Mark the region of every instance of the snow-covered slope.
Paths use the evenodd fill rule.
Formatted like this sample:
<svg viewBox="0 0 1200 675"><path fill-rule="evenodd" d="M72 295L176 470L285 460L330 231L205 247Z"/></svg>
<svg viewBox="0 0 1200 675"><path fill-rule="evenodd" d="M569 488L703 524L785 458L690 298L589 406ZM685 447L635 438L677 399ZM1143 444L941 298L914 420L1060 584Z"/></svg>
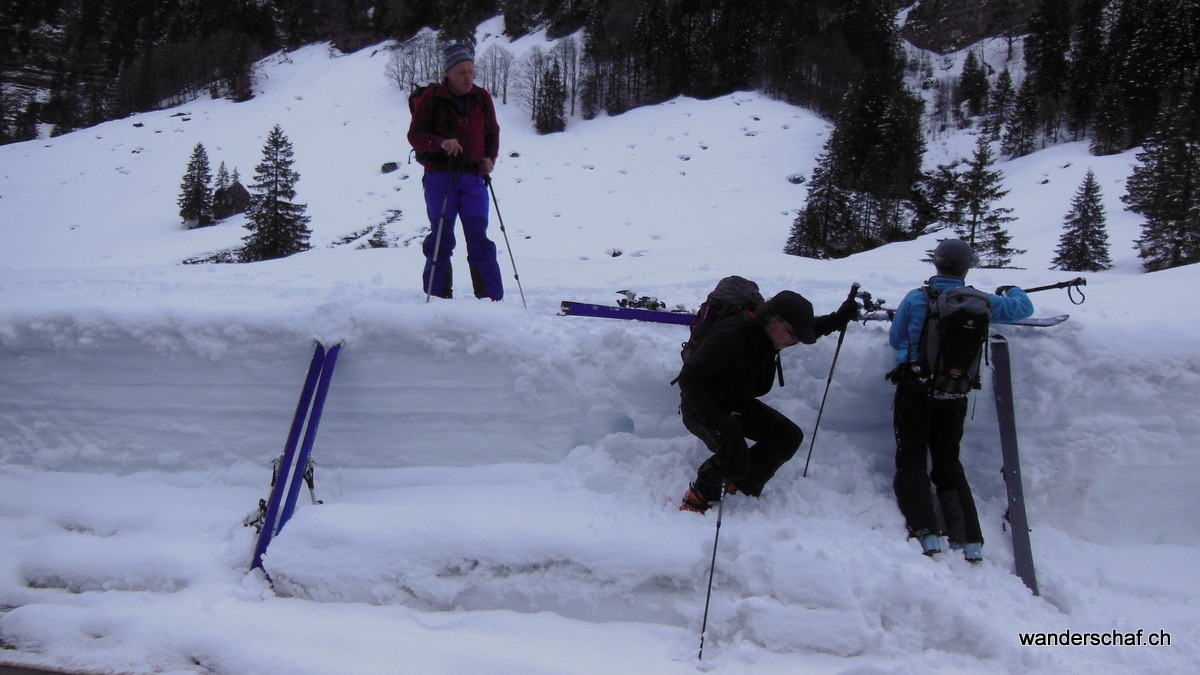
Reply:
<svg viewBox="0 0 1200 675"><path fill-rule="evenodd" d="M674 510L703 451L678 422L675 388L681 327L555 316L560 299L611 302L624 287L693 307L727 273L753 277L768 294L792 287L830 312L854 281L893 303L931 272L921 260L933 237L830 262L779 254L805 190L787 177L809 173L830 127L812 114L750 92L707 101L681 99L614 118L572 120L566 134L536 136L517 106L501 107L502 153L494 184L529 310L523 309L505 257L508 298L498 305L469 299L424 303L418 245L365 251L333 242L400 214L388 231L410 245L426 226L416 164L382 175L383 161L406 161L407 105L383 75L386 53L372 48L348 56L313 46L263 64L261 93L250 102L200 101L51 139L0 147L0 660L93 672L693 672L715 520ZM733 497L724 513L703 667L728 672L1084 671L1184 672L1200 661L1194 557L1200 544L1198 429L1200 346L1186 294L1200 275L1194 267L1142 275L1131 244L1140 229L1118 200L1134 156L1090 157L1082 145L1065 145L1003 165L1020 269L973 271L973 284L1035 286L1075 275L1046 269L1072 195L1090 166L1103 183L1116 268L1089 278L1087 303L1074 307L1061 291L1033 295L1038 314L1072 313L1071 321L1055 329L1004 328L1013 348L1018 425L1042 598L1033 597L1013 574L990 383L977 398L963 450L985 525L987 561L929 560L907 541L891 493L892 442L885 325L852 326L845 339L806 479L801 458L785 467L760 500ZM180 265L181 260L236 246L244 232L238 219L193 232L180 229L175 199L191 148L202 141L211 160L252 176L266 132L277 122L292 141L317 248L284 260L246 265ZM265 556L274 587L248 569L254 534L240 522L267 493L271 461L281 449L314 340L344 343L314 452L319 506L303 504ZM787 384L767 398L811 433L836 341L784 351ZM1170 634L1171 646L1022 647L1021 632L1138 632Z"/></svg>

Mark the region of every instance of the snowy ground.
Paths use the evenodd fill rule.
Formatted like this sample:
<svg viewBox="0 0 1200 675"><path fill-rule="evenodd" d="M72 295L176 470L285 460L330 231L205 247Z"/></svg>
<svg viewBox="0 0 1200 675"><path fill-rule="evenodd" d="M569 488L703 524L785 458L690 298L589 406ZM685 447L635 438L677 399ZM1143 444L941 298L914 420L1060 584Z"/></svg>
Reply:
<svg viewBox="0 0 1200 675"><path fill-rule="evenodd" d="M732 497L725 510L703 663L695 661L715 520L674 510L703 452L677 419L678 326L555 316L561 299L609 302L625 287L694 307L722 275L739 274L757 279L766 293L795 288L830 312L855 280L892 305L932 271L921 260L933 237L830 262L779 254L805 190L786 178L809 173L830 127L809 113L749 92L703 102L683 99L613 118L572 120L567 133L539 138L516 105L501 108L503 153L494 182L529 309L511 282L503 304L461 299L424 303L418 245L370 251L330 244L402 212L388 231L410 242L426 227L416 164L382 175L382 162L405 161L406 103L384 78L385 52L368 49L346 57L312 46L264 65L261 94L244 104L205 100L52 139L0 147L0 623L0 662L87 672L341 673L796 672L1189 672L1200 662L1195 554L1200 546L1199 341L1193 328L1199 313L1180 298L1200 277L1195 267L1145 275L1132 248L1139 224L1118 202L1134 154L1094 158L1078 143L1003 164L1020 269L972 271L975 286L1042 285L1076 275L1047 269L1072 196L1090 167L1103 183L1116 268L1088 276L1087 303L1074 307L1061 291L1035 294L1038 315L1071 313L1071 321L1055 329L1004 328L1012 347L1025 484L1042 597L1033 597L1013 573L990 382L977 397L963 450L989 541L984 564L972 566L951 554L928 560L905 536L891 493L890 362L884 325L851 326L841 353L807 479L801 458L785 467L760 500ZM249 265L179 265L181 260L237 246L244 231L238 218L197 232L180 229L175 200L194 143L249 179L268 129L278 122L293 143L317 249L288 259ZM267 494L270 462L280 452L315 340L344 344L314 451L319 507L303 503L265 556L274 587L249 567L255 534L241 522ZM787 385L767 398L811 433L836 342L784 351ZM1020 633L1137 633L1170 635L1170 646L1021 646ZM967 153L971 139L956 137L934 151ZM465 261L459 264L458 291L468 296Z"/></svg>

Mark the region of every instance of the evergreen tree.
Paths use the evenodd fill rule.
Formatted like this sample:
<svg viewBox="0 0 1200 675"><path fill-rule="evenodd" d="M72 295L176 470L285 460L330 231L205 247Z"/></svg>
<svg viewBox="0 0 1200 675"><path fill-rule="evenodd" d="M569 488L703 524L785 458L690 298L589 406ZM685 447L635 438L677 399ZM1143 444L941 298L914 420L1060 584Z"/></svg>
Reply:
<svg viewBox="0 0 1200 675"><path fill-rule="evenodd" d="M309 249L310 230L307 225L310 219L305 213L306 205L291 202L296 197L295 186L300 176L291 168L294 162L292 145L278 124L271 131L263 148L263 159L256 168L255 180L250 187L252 198L245 227L251 233L243 239L244 243L240 256L243 263L278 258Z"/></svg>
<svg viewBox="0 0 1200 675"><path fill-rule="evenodd" d="M1101 190L1093 171L1089 169L1072 202L1072 206L1064 221L1064 229L1051 267L1056 269L1093 272L1109 269L1112 265L1109 250L1105 211L1101 199Z"/></svg>
<svg viewBox="0 0 1200 675"><path fill-rule="evenodd" d="M1073 36L1067 75L1068 104L1067 108L1068 124L1078 133L1082 133L1091 124L1100 90L1103 85L1104 43L1103 12L1108 0L1082 0L1079 6Z"/></svg>
<svg viewBox="0 0 1200 675"><path fill-rule="evenodd" d="M959 81L959 95L960 101L966 104L968 116L978 116L983 114L988 100L989 85L985 71L974 51L968 51Z"/></svg>
<svg viewBox="0 0 1200 675"><path fill-rule="evenodd" d="M565 102L565 89L559 66L557 61L551 61L549 66L543 72L539 89L540 93L537 108L535 112L535 128L539 134L546 134L564 131L567 125L564 118Z"/></svg>
<svg viewBox="0 0 1200 675"><path fill-rule="evenodd" d="M1000 153L1012 158L1028 155L1037 149L1037 123L1038 100L1036 92L1027 79L1020 86L1012 114L1006 122Z"/></svg>
<svg viewBox="0 0 1200 675"><path fill-rule="evenodd" d="M219 165L216 175L215 181L214 190L218 190L228 188L230 184L230 177L223 160Z"/></svg>
<svg viewBox="0 0 1200 675"><path fill-rule="evenodd" d="M832 154L828 141L811 176L805 205L794 220L789 238L785 245L784 253L805 257L822 259L845 256L855 252L853 242L847 240L851 229L851 206L847 192L835 183Z"/></svg>
<svg viewBox="0 0 1200 675"><path fill-rule="evenodd" d="M1067 77L1067 57L1070 46L1070 8L1064 6L1061 0L1039 0L1029 19L1029 34L1025 40L1026 85L1031 86L1038 102L1038 121L1051 140L1056 137L1062 98Z"/></svg>
<svg viewBox="0 0 1200 675"><path fill-rule="evenodd" d="M197 143L193 150L185 171L181 185L181 192L178 202L180 217L189 229L210 225L213 221L212 210L213 197L209 161L205 148L201 143Z"/></svg>
<svg viewBox="0 0 1200 675"><path fill-rule="evenodd" d="M1122 90L1116 83L1108 83L1102 90L1101 99L1105 103L1097 107L1093 121L1093 134L1090 149L1093 154L1101 156L1116 154L1127 148L1130 136L1128 121L1128 110L1124 103Z"/></svg>
<svg viewBox="0 0 1200 675"><path fill-rule="evenodd" d="M1010 72L1006 67L999 75L995 86L992 90L988 106L987 119L984 130L990 140L1000 140L1006 121L1012 116L1016 97Z"/></svg>
<svg viewBox="0 0 1200 675"><path fill-rule="evenodd" d="M1200 138L1196 129L1189 124L1186 106L1181 105L1163 112L1158 127L1137 155L1139 163L1126 181L1127 194L1121 197L1132 211L1146 218L1142 237L1136 242L1145 270L1154 271L1200 262Z"/></svg>
<svg viewBox="0 0 1200 675"><path fill-rule="evenodd" d="M994 206L994 202L1005 196L1009 191L1001 189L1003 175L1001 171L992 169L994 158L989 142L981 135L977 141L974 155L961 175L953 201L953 207L961 216L961 222L954 224L959 237L971 244L980 260L982 267L1003 267L1009 264L1013 256L1025 252L1009 247L1011 237L1003 225L1013 220L1010 208Z"/></svg>
<svg viewBox="0 0 1200 675"><path fill-rule="evenodd" d="M913 200L914 214L911 229L917 235L938 230L962 222L961 214L953 210L953 197L957 194L960 175L957 169L958 163L939 164L935 169L925 172L915 187Z"/></svg>

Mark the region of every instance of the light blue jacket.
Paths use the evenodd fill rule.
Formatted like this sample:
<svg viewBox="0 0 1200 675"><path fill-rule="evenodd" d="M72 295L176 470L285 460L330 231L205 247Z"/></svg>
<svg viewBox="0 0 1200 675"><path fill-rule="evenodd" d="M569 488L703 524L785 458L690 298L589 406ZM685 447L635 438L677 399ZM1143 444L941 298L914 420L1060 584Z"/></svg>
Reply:
<svg viewBox="0 0 1200 675"><path fill-rule="evenodd" d="M890 332L890 344L896 351L895 361L898 365L916 359L922 329L928 310L928 299L922 287L908 293L898 307L893 317ZM1033 313L1033 305L1027 294L1021 288L1013 287L1004 296L989 294L991 302L991 323L1010 323L1026 318ZM951 288L965 285L965 280L956 277L934 276L926 282L940 293Z"/></svg>

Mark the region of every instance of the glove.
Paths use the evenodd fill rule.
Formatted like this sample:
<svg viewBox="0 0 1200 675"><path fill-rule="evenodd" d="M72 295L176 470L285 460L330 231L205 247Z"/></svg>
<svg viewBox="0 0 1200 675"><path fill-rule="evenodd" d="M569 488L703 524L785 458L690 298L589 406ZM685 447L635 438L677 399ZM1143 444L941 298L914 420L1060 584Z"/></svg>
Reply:
<svg viewBox="0 0 1200 675"><path fill-rule="evenodd" d="M995 295L1005 296L1007 292L1011 289L1016 288L1016 286L1010 285L1000 285L995 291Z"/></svg>
<svg viewBox="0 0 1200 675"><path fill-rule="evenodd" d="M749 452L737 413L732 413L720 421L717 430L720 442L720 465L727 481L737 481L744 477L750 471L750 463Z"/></svg>
<svg viewBox="0 0 1200 675"><path fill-rule="evenodd" d="M860 315L860 308L857 302L853 299L846 299L839 307L834 314L835 320L839 330L845 328L849 322L857 319Z"/></svg>

